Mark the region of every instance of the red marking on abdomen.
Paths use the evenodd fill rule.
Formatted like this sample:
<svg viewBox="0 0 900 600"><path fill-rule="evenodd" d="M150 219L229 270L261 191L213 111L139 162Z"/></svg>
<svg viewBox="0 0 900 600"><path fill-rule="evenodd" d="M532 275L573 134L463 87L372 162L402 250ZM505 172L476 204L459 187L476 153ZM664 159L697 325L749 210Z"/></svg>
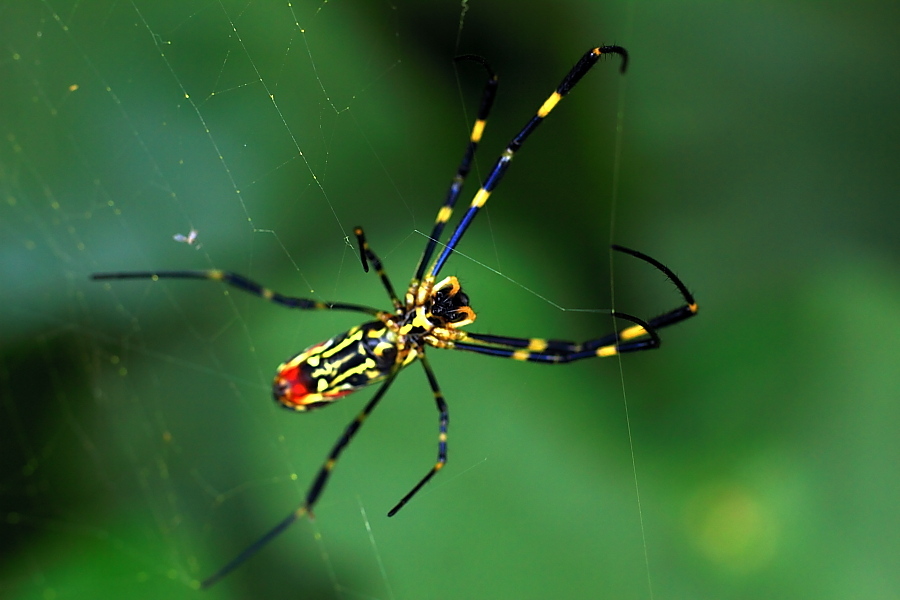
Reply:
<svg viewBox="0 0 900 600"><path fill-rule="evenodd" d="M326 389L320 392L317 390L315 381L303 370L304 362L300 364L284 368L277 373L273 383L273 394L276 400L286 407L299 411L303 411L323 406L354 391L353 389Z"/></svg>
<svg viewBox="0 0 900 600"><path fill-rule="evenodd" d="M273 385L273 393L276 400L285 406L297 410L306 410L306 404L304 401L314 390L310 389L313 382L310 377L297 366L293 366L281 370L277 373Z"/></svg>

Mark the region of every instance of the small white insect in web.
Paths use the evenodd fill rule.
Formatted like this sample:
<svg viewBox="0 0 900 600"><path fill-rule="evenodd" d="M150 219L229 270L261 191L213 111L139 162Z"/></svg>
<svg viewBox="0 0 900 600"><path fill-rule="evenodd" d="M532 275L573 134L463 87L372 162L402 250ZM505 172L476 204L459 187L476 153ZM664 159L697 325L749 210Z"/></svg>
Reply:
<svg viewBox="0 0 900 600"><path fill-rule="evenodd" d="M178 233L173 235L173 239L177 242L185 243L189 245L194 245L194 242L197 240L199 233L198 231L192 228L187 235L185 235ZM203 245L198 242L194 248L198 249Z"/></svg>

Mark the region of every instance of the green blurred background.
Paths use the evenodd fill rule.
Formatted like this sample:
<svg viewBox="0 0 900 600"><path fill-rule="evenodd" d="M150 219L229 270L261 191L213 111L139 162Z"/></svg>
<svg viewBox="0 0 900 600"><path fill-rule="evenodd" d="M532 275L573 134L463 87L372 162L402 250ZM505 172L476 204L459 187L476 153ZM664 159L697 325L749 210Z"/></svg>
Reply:
<svg viewBox="0 0 900 600"><path fill-rule="evenodd" d="M429 354L451 408L450 463L395 519L384 514L433 461L438 420L419 366L405 372L341 461L311 523L302 521L204 596L226 598L874 598L900 598L898 515L900 281L898 255L900 9L892 2L470 2L462 16L459 2L121 2L0 1L0 307L0 595L4 598L196 598L193 582L210 574L296 506L334 439L371 394L368 390L312 415L291 415L271 403L269 385L275 366L294 352L356 324L354 315L299 314L202 282L89 282L89 273L105 270L225 268L252 276L285 293L386 306L378 281L362 272L346 236L361 223L399 288L404 286L462 151L484 76L477 66L451 63L457 53L483 54L502 78L479 163L480 175L586 48L616 42L632 53L629 74L618 76L618 60L598 65L533 137L446 269L460 276L480 316L473 331L582 339L611 328L608 315L560 311L521 286L569 308L610 306L610 240L641 249L669 264L697 294L702 315L664 333L663 350L612 359L554 368L435 350ZM677 293L659 274L632 259L614 259L616 306L648 317L676 305ZM198 249L171 239L197 228Z"/></svg>

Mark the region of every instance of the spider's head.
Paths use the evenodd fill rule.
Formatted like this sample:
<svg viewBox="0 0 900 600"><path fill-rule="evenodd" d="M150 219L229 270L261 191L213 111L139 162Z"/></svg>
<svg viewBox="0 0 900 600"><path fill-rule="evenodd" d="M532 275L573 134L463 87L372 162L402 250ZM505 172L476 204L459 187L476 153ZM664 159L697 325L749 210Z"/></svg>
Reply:
<svg viewBox="0 0 900 600"><path fill-rule="evenodd" d="M462 289L457 278L453 276L449 276L436 284L431 291L427 318L437 327L452 328L460 327L473 323L477 315L469 305L469 298Z"/></svg>

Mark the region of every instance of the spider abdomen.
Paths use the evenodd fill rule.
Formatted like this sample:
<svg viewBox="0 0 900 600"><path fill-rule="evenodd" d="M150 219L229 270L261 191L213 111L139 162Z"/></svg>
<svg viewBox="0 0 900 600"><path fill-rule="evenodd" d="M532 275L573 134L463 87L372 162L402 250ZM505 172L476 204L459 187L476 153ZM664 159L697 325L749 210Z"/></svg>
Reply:
<svg viewBox="0 0 900 600"><path fill-rule="evenodd" d="M323 406L359 389L383 380L388 376L397 358L397 335L380 321L371 321L308 348L279 366L273 384L273 394L276 401L293 410L303 411Z"/></svg>

